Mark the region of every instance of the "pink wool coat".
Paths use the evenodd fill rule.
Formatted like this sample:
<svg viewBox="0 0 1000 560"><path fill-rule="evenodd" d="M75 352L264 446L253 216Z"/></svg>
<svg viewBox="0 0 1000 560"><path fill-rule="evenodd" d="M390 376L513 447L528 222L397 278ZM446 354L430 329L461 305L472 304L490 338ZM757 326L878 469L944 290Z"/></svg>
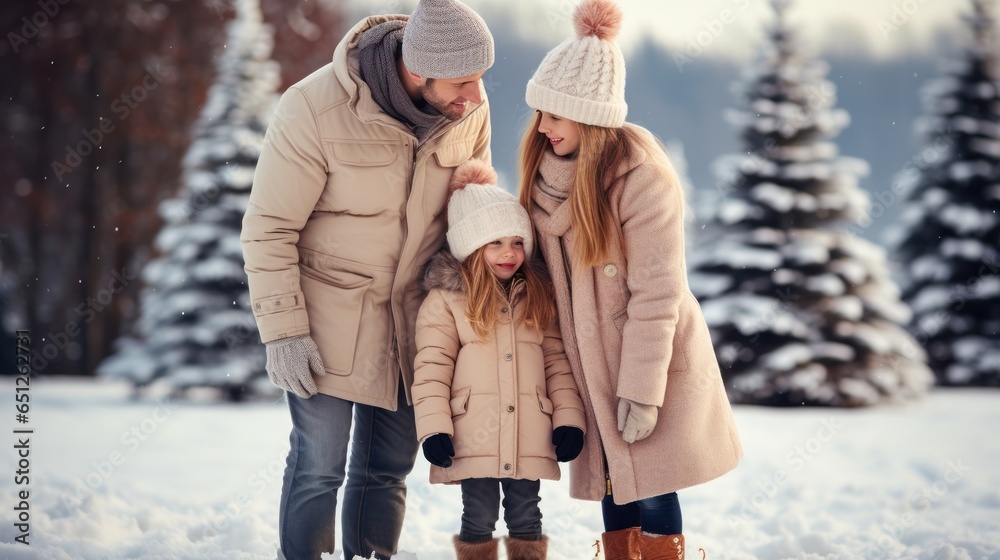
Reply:
<svg viewBox="0 0 1000 560"><path fill-rule="evenodd" d="M616 503L623 504L703 483L734 469L743 453L705 319L687 284L683 235L683 195L675 176L654 165L646 151L636 145L630 159L624 163L610 188L610 207L620 242L612 242L607 261L596 267L574 268L569 255L576 234L571 225L571 205L565 201L573 181L576 161L546 153L535 184L531 215L537 230L536 245L541 249L554 283L565 350L586 408L588 431L581 456L571 463L571 496L594 501L605 497L609 480ZM656 426L649 438L630 444L624 442L616 424L619 397L660 407ZM652 135L639 127L627 125L653 143Z"/></svg>
<svg viewBox="0 0 1000 560"><path fill-rule="evenodd" d="M525 312L520 297L523 281L512 286L511 302L501 308L491 339L484 341L475 334L465 315L468 305L458 261L448 252L442 251L430 260L424 284L429 293L418 313L416 339L417 349L412 390L417 436L421 439L436 432L452 435L456 453L450 468L431 467L430 478L431 483L451 483L474 478L559 479L560 473L552 440L553 429L560 426L586 427L583 406L563 349L558 327L554 325L544 332L529 327L519 320Z"/></svg>

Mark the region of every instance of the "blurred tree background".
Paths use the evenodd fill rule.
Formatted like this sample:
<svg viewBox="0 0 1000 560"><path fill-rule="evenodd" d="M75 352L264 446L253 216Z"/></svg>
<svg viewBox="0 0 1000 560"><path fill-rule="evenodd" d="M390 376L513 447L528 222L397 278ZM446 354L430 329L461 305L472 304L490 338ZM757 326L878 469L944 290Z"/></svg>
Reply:
<svg viewBox="0 0 1000 560"><path fill-rule="evenodd" d="M823 63L823 77L796 82L797 65L781 63L769 72L746 75L747 64L727 57L682 56L647 36L627 55L629 119L670 142L673 156L686 156L689 199L700 211L689 217L693 280L707 272L729 278L724 296L742 303L767 295L765 307L748 308L743 324L779 323L792 315L808 325L801 336L749 336L700 283L730 395L735 401L762 404L858 406L922 394L926 378L924 349L939 384L997 385L998 243L1000 113L994 0L963 0L948 7L965 28L914 38L904 26L919 6L882 31L883 39L919 47L885 59L854 47L851 30L842 27L838 43L804 51ZM363 15L410 12L417 1L271 0L12 0L0 5L0 128L0 373L13 370L14 330L31 329L33 368L37 373L90 376L107 364L102 373L124 377L141 386L156 378L172 379L173 387L214 385L234 400L267 385L252 324L227 339L242 310L235 218L256 156L249 149L225 158L223 146L254 147L265 117L239 122L208 106L210 86L226 81L227 32L242 2L252 2L274 44L269 58L280 65L279 92L327 63L344 32ZM496 42L497 62L484 79L492 110L494 164L509 190L525 119L524 85L554 40L532 33L505 0L466 0L487 19ZM801 310L770 297L775 287L806 278L833 278L824 268L776 266L748 270L739 260L760 249L788 252L787 243L762 242L751 235L763 225L798 235L799 228L822 229L854 256L854 274L839 274L844 293L815 294ZM822 310L855 295L866 303L854 331L878 323L904 346L921 346L905 357L898 348L868 347L886 337L844 334L843 316ZM846 197L864 212L782 211L782 201ZM787 133L760 127L797 106L823 126L794 127ZM227 202L207 212L173 212L192 207L209 174ZM788 9L787 31L796 31L816 4L771 0ZM807 164L823 176L769 177L753 171L761 163L791 170ZM767 215L767 221L717 219L740 201ZM780 44L766 23L746 45L748 51ZM828 88L831 106L813 107L794 91ZM218 218L218 240L185 226ZM736 134L722 116L734 104L745 119ZM839 153L848 154L866 167L846 173L828 172L846 161ZM736 174L712 172L713 161L742 160ZM553 1L535 12L559 20L567 3ZM751 80L784 87L746 96ZM191 318L180 301L212 301ZM239 105L239 85L213 103ZM198 276L227 258L224 274ZM711 244L727 234L741 243ZM627 18L655 15L626 11ZM915 135L909 124L924 123Z"/></svg>
<svg viewBox="0 0 1000 560"><path fill-rule="evenodd" d="M185 1L95 0L86 3L57 0L10 1L0 5L0 22L7 35L0 48L0 120L4 133L0 139L0 198L0 312L4 313L4 332L30 327L35 371L88 376L111 350L113 341L138 317L139 271L152 257L152 242L162 225L157 206L177 193L181 175L181 159L192 140L192 126L199 115L216 70L212 62L225 46L224 24L235 16L234 0ZM281 62L281 90L328 62L344 28L343 14L317 2L261 0L261 10L275 37L274 59ZM4 359L4 372L13 360Z"/></svg>

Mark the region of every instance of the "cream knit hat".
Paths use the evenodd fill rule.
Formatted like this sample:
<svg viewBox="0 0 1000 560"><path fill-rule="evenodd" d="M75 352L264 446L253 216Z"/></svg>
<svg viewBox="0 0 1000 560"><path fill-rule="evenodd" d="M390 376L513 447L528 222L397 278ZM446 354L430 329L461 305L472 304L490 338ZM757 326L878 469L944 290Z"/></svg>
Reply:
<svg viewBox="0 0 1000 560"><path fill-rule="evenodd" d="M497 175L491 167L481 160L470 159L456 169L451 180L451 196L448 206L448 218L449 228L446 236L452 256L462 261L487 243L503 237L518 236L524 240L525 259L530 258L533 250L533 239L531 222L527 213L514 196L497 186Z"/></svg>
<svg viewBox="0 0 1000 560"><path fill-rule="evenodd" d="M626 68L620 48L614 40L620 31L622 16L620 8L610 0L585 0L574 12L574 24L577 36L566 40L548 53L527 85L526 102L532 108L581 123L617 129L624 124L627 110L624 94Z"/></svg>
<svg viewBox="0 0 1000 560"><path fill-rule="evenodd" d="M407 69L425 78L456 78L474 75L489 69L494 63L494 39L483 19L473 10L457 0L421 0L410 16L404 29L402 48L402 58Z"/></svg>

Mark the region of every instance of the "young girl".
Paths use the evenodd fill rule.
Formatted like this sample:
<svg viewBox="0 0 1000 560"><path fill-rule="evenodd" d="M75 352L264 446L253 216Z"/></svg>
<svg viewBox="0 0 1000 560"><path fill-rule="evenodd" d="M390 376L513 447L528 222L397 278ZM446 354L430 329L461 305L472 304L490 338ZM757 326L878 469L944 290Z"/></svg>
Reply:
<svg viewBox="0 0 1000 560"><path fill-rule="evenodd" d="M503 488L504 517L510 534L505 543L509 560L537 560L546 558L547 540L542 533L538 479L559 479L558 461L575 459L583 446L585 422L583 406L566 358L555 317L552 289L542 266L538 272L529 265L533 249L533 234L528 214L510 194L496 186L496 174L485 163L473 159L459 167L453 175L447 234L449 249L434 255L425 272L424 287L430 292L418 312L416 337L417 353L412 391L417 431L426 458L431 462L431 483L461 483L464 508L460 534L453 538L459 560L496 560L499 546L493 536Z"/></svg>
<svg viewBox="0 0 1000 560"><path fill-rule="evenodd" d="M548 53L527 86L526 101L537 113L522 142L520 202L530 213L538 234L538 242L554 284L559 319L568 357L585 403L589 429L582 455L571 464L571 496L603 502L605 558L684 558L684 544L677 490L711 480L733 469L743 454L707 327L699 306L688 289L683 251L684 203L679 182L663 148L647 130L625 122L627 107L624 98L625 64L615 39L621 24L621 11L608 0L585 0L573 15L577 34Z"/></svg>

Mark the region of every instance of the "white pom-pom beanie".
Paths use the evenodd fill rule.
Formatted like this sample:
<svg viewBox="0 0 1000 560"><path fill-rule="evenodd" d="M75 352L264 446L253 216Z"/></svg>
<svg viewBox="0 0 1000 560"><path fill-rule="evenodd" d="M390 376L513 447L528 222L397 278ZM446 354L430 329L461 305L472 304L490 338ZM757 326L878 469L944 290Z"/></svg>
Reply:
<svg viewBox="0 0 1000 560"><path fill-rule="evenodd" d="M457 260L463 261L481 247L499 238L517 236L523 238L525 258L530 258L533 250L532 226L528 214L513 195L497 186L497 175L484 161L472 159L464 163L454 172L451 182L451 197L448 204L448 230L446 235L450 251Z"/></svg>
<svg viewBox="0 0 1000 560"><path fill-rule="evenodd" d="M574 12L575 37L566 40L548 53L527 85L526 102L532 108L580 123L610 128L618 128L624 124L627 113L625 98L625 63L620 49L615 40L620 30L622 16L620 8L610 0L585 0Z"/></svg>

